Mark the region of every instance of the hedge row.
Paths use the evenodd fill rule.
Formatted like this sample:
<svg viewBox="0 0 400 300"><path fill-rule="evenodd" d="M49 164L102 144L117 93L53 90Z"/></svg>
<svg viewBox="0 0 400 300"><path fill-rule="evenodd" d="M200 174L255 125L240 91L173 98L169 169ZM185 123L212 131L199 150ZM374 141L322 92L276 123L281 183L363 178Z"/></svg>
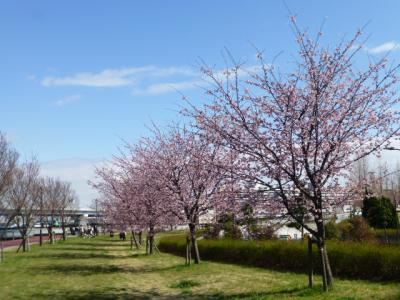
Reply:
<svg viewBox="0 0 400 300"><path fill-rule="evenodd" d="M400 243L400 231L399 233L397 229L387 229L386 232L386 237L385 236L385 230L383 229L374 229L373 232L377 239L378 238L381 242L385 242L386 239L391 243Z"/></svg>
<svg viewBox="0 0 400 300"><path fill-rule="evenodd" d="M202 259L246 265L273 269L278 270L306 273L308 269L307 250L307 242L267 241L256 241L228 240L224 239L222 240L200 240L198 244L200 253ZM377 244L365 244L350 242L329 242L327 248L332 269L334 276L346 278L382 280L391 280L400 281L400 247L396 246L385 246ZM182 256L185 256L185 251L186 243L185 238L181 236L175 237L166 237L161 239L159 245L160 250L166 252ZM320 259L315 245L313 246L314 265L318 274L320 265Z"/></svg>

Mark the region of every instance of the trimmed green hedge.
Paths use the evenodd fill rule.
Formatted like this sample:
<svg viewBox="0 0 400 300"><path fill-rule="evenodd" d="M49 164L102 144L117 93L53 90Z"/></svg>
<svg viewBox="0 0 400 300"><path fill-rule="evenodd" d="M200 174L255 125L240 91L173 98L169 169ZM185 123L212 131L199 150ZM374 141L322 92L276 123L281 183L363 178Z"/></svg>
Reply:
<svg viewBox="0 0 400 300"><path fill-rule="evenodd" d="M198 243L201 259L267 268L304 273L308 271L307 248L307 243L291 241L257 241L225 240L200 240ZM396 246L387 246L376 244L365 244L350 242L329 242L327 248L333 274L338 277L364 279L385 280L400 280L400 247ZM184 237L166 237L161 239L159 243L159 250L181 256L185 256L185 252L186 242ZM315 244L314 247L314 265L318 274L320 265L320 260Z"/></svg>
<svg viewBox="0 0 400 300"><path fill-rule="evenodd" d="M387 229L386 232L388 241L391 243L399 244L400 242L400 237L398 233L397 229ZM378 238L380 242L385 242L385 230L383 229L373 229L373 232L377 239Z"/></svg>

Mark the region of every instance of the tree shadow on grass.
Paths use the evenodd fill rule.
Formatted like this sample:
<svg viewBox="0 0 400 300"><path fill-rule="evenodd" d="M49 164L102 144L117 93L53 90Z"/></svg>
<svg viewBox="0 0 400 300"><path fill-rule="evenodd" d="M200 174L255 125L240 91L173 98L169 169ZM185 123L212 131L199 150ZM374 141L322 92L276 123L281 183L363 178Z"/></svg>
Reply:
<svg viewBox="0 0 400 300"><path fill-rule="evenodd" d="M99 253L74 253L64 252L66 253L60 252L62 253L49 253L51 254L42 255L34 257L34 258L41 259L72 259L76 260L83 259L122 259L131 258L132 256L115 255Z"/></svg>
<svg viewBox="0 0 400 300"><path fill-rule="evenodd" d="M98 300L115 299L160 299L164 300L183 299L213 299L217 300L240 299L275 299L281 297L289 297L298 296L303 297L320 295L323 293L321 288L310 289L306 287L301 287L262 292L257 293L253 292L245 293L236 293L232 294L226 293L211 293L199 294L193 293L190 289L182 291L181 293L173 295L167 295L155 290L149 291L141 291L137 289L127 288L115 288L111 287L100 290L86 291L88 290L78 291L65 291L53 292L50 294L33 295L50 299L83 300L100 299Z"/></svg>
<svg viewBox="0 0 400 300"><path fill-rule="evenodd" d="M103 251L101 252L108 251L113 251L111 252L120 251L124 251L125 252L129 250L127 249L110 249L100 248L76 247L55 247L53 248L47 248L46 251L48 250L53 251L61 251L65 252L74 251L85 251L94 252ZM80 245L75 245L78 246Z"/></svg>
<svg viewBox="0 0 400 300"><path fill-rule="evenodd" d="M95 247L129 247L129 244L124 244L106 243L100 243L92 242L94 243L84 242L78 242L70 245L79 245Z"/></svg>
<svg viewBox="0 0 400 300"><path fill-rule="evenodd" d="M86 265L82 264L66 265L55 265L51 265L43 266L32 268L32 272L36 274L42 272L52 272L61 273L64 275L75 275L88 276L98 274L125 273L148 273L164 271L175 269L175 266L163 267L134 267L130 266L110 265Z"/></svg>

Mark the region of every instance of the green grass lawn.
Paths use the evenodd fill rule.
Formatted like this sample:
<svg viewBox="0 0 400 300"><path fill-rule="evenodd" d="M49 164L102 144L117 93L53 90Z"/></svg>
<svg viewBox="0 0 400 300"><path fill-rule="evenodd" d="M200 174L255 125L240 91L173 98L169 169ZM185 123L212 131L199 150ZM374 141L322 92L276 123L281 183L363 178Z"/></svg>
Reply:
<svg viewBox="0 0 400 300"><path fill-rule="evenodd" d="M400 288L398 283L381 283L362 281L337 280L335 289L327 293L321 292L321 279L316 277L317 287L313 289L307 288L307 275L279 272L255 268L203 261L201 265L186 267L182 258L167 254L159 254L147 256L141 252L129 251L129 242L120 242L117 238L99 237L94 239L71 238L65 243L59 242L55 245L33 246L31 252L17 254L12 251L6 251L6 262L0 265L0 299L172 299L318 299L400 299Z"/></svg>

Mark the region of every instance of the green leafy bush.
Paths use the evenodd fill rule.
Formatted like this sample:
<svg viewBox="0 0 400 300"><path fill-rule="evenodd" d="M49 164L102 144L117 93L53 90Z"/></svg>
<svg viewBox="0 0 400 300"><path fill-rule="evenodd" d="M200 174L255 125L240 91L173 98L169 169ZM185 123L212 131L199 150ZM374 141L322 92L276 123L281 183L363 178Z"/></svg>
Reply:
<svg viewBox="0 0 400 300"><path fill-rule="evenodd" d="M200 240L198 244L201 257L204 259L259 267L269 268L279 270L306 273L308 269L307 250L307 243L298 242L276 241L249 241L224 239L222 240ZM366 279L389 280L400 280L400 248L397 246L386 246L369 243L365 243L330 241L327 247L332 269L335 276L351 278ZM185 256L185 241L184 237L162 238L159 245L160 250L178 255ZM320 261L316 246L313 247L314 266L318 267L315 272L319 272Z"/></svg>
<svg viewBox="0 0 400 300"><path fill-rule="evenodd" d="M252 238L258 240L262 240L277 239L274 228L269 226L262 226L254 225L250 227L250 234Z"/></svg>
<svg viewBox="0 0 400 300"><path fill-rule="evenodd" d="M381 196L383 197L368 197L363 200L363 204L362 213L363 217L367 219L370 225L375 228L396 228L398 225L398 217L396 213L396 209L391 199Z"/></svg>
<svg viewBox="0 0 400 300"><path fill-rule="evenodd" d="M339 227L335 222L335 220L330 220L325 226L325 233L326 239L333 240L339 240L341 235L341 233Z"/></svg>
<svg viewBox="0 0 400 300"><path fill-rule="evenodd" d="M374 241L375 237L373 232L366 221L363 217L353 217L353 218L343 221L339 223L338 228L340 232L340 237L342 240L349 241L363 242L364 241Z"/></svg>

